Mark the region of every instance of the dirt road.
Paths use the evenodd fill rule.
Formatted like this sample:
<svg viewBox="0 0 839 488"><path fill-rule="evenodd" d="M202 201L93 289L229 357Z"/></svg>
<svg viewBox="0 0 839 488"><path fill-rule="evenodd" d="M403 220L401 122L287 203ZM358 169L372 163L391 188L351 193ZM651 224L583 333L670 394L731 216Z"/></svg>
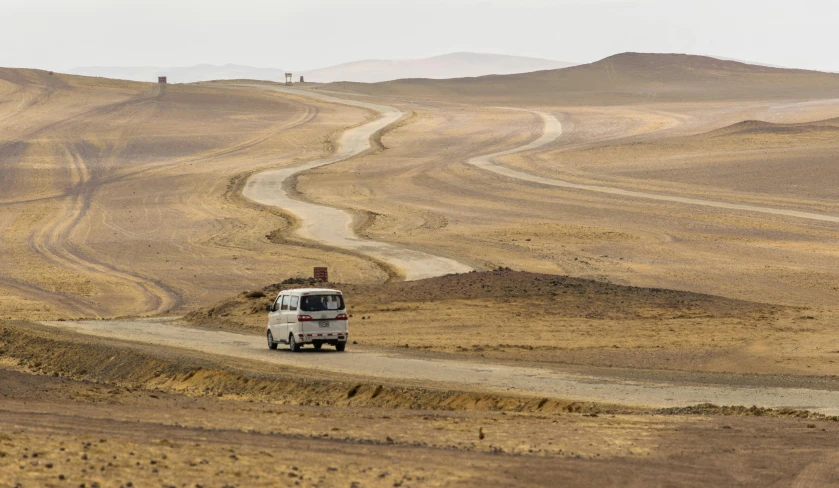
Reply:
<svg viewBox="0 0 839 488"><path fill-rule="evenodd" d="M732 203L635 191L603 186L573 183L557 179L541 177L513 169L493 162L495 158L535 149L553 142L562 135L562 127L559 121L552 115L543 112L531 111L542 118L544 125L543 133L539 138L530 143L517 148L480 156L470 159L469 163L477 167L505 176L529 182L558 187L597 192L626 197L670 202L740 211L755 212L813 220L839 223L839 216L812 213L792 210Z"/></svg>
<svg viewBox="0 0 839 488"><path fill-rule="evenodd" d="M243 192L246 197L258 203L277 207L296 215L301 222L296 234L300 237L330 246L353 251L388 263L399 269L407 280L415 280L455 273L469 272L473 268L455 260L387 243L363 239L356 235L353 228L354 215L349 211L296 199L290 196L284 185L291 178L307 170L342 161L371 149L370 139L374 134L400 119L404 112L388 106L342 99L304 91L275 87L271 87L275 90L329 102L360 107L380 113L380 117L370 122L343 132L334 154L329 157L290 167L258 173L250 177Z"/></svg>
<svg viewBox="0 0 839 488"><path fill-rule="evenodd" d="M642 378L634 379L573 373L558 369L523 367L452 360L426 359L370 350L353 350L352 346L343 354L330 350L316 351L312 349L296 354L285 350L273 351L268 349L263 337L175 326L165 320L137 320L44 322L45 325L97 336L200 351L216 355L262 361L269 363L380 378L426 382L456 389L477 390L532 395L570 400L653 407L683 407L702 403L804 409L831 415L839 415L839 391L800 388L664 382Z"/></svg>

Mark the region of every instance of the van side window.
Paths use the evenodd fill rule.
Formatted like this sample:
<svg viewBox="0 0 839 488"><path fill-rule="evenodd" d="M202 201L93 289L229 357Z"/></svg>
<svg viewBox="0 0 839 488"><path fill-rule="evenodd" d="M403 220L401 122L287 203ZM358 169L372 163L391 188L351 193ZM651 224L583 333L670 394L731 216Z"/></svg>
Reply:
<svg viewBox="0 0 839 488"><path fill-rule="evenodd" d="M289 297L290 296L286 295L282 297L281 310L285 311L288 310L289 298Z"/></svg>
<svg viewBox="0 0 839 488"><path fill-rule="evenodd" d="M276 312L277 311L279 310L280 306L280 302L282 297L278 295L278 296L272 306L272 311Z"/></svg>
<svg viewBox="0 0 839 488"><path fill-rule="evenodd" d="M289 308L290 311L296 311L298 308L299 297L297 296L291 296Z"/></svg>

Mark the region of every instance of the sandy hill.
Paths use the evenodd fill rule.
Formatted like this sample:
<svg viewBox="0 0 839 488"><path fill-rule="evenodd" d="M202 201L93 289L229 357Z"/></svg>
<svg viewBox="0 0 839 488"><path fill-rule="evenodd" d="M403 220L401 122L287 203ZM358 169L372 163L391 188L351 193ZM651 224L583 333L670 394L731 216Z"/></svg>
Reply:
<svg viewBox="0 0 839 488"><path fill-rule="evenodd" d="M797 134L821 132L835 132L839 131L839 118L812 122L792 124L781 124L755 120L749 120L737 123L711 132L705 135L714 136L720 136L746 134Z"/></svg>
<svg viewBox="0 0 839 488"><path fill-rule="evenodd" d="M217 283L226 287L232 275L242 277L241 283L217 296L226 296L254 281L251 272L267 271L262 281L271 280L276 272L265 259L284 247L267 240L266 235L285 226L285 221L241 201L236 189L246 173L268 165L284 165L293 157L320 155L326 135L365 119L363 111L335 104L303 104L261 89L233 89L221 83L164 85L61 74L44 71L0 68L0 269L0 317L112 316L173 308L205 294ZM356 261L340 255L326 265L348 269ZM200 260L199 269L192 269L191 258ZM198 293L187 289L192 283L202 288ZM300 272L312 266L301 259ZM368 275L373 273L366 262L360 263Z"/></svg>
<svg viewBox="0 0 839 488"><path fill-rule="evenodd" d="M370 83L409 78L443 79L481 76L495 74L511 74L563 68L574 65L572 63L538 58L492 54L460 52L419 59L393 60L364 60L303 72L308 81L328 83L338 81L346 81Z"/></svg>
<svg viewBox="0 0 839 488"><path fill-rule="evenodd" d="M589 64L560 69L512 75L498 75L447 80L408 79L367 85L348 83L331 83L324 89L380 95L431 98L454 98L470 101L476 101L545 104L631 103L657 101L688 101L779 98L839 98L839 74L758 66L696 55L623 53Z"/></svg>
<svg viewBox="0 0 839 488"><path fill-rule="evenodd" d="M505 270L466 273L408 282L390 282L382 284L335 284L317 282L310 279L292 279L251 292L246 291L205 308L196 310L186 316L187 320L196 323L224 323L235 328L263 329L264 325L265 309L282 290L306 287L331 287L341 289L351 303L351 311L357 314L396 312L420 320L418 309L422 304L440 307L447 302L459 304L493 302L489 309L505 310L517 307L513 303L526 308L536 306L552 315L567 317L620 320L636 319L653 315L660 318L712 317L719 318L744 316L755 313L770 313L781 308L768 305L683 291L618 285L573 277ZM453 326L460 318L452 318ZM504 300L502 305L496 304L497 300Z"/></svg>
<svg viewBox="0 0 839 488"><path fill-rule="evenodd" d="M240 79L250 79L272 81L283 81L285 77L285 70L272 68L262 68L232 64L220 65L200 64L186 67L114 67L92 66L75 68L69 71L70 74L136 81L156 81L158 76L167 76L170 83L186 83L215 80Z"/></svg>

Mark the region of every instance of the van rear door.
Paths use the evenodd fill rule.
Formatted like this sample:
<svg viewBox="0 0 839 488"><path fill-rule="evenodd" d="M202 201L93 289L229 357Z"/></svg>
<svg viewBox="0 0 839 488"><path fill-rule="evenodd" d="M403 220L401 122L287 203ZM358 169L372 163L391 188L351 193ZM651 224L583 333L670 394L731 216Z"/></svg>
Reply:
<svg viewBox="0 0 839 488"><path fill-rule="evenodd" d="M300 308L299 314L312 317L305 329L307 333L312 333L314 338L328 338L331 333L333 338L337 332L346 332L347 328L346 314L344 301L342 295L333 293L321 294L306 295L301 297Z"/></svg>

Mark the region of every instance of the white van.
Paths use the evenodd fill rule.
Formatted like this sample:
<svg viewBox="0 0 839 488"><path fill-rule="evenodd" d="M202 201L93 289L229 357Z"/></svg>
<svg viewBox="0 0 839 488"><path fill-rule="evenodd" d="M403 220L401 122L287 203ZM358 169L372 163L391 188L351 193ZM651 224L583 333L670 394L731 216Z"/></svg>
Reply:
<svg viewBox="0 0 839 488"><path fill-rule="evenodd" d="M348 320L342 291L330 289L310 289L283 290L268 308L268 323L266 333L269 349L277 349L278 343L289 344L291 351L298 352L303 345L310 344L319 349L325 344L333 345L340 352L344 351L348 338Z"/></svg>

